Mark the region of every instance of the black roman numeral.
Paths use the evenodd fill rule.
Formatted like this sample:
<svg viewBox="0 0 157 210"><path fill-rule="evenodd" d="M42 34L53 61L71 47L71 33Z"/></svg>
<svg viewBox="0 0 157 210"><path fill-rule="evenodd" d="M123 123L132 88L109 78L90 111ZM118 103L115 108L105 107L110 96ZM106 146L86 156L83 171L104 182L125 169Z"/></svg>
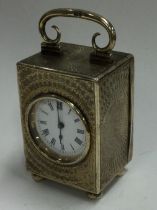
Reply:
<svg viewBox="0 0 157 210"><path fill-rule="evenodd" d="M76 143L80 145L83 143L82 140L81 140L77 137L76 136L75 141Z"/></svg>
<svg viewBox="0 0 157 210"><path fill-rule="evenodd" d="M44 129L43 131L42 129L42 135L46 136L49 135L49 130L48 129Z"/></svg>
<svg viewBox="0 0 157 210"><path fill-rule="evenodd" d="M42 110L40 111L46 115L48 115L48 113L46 111Z"/></svg>
<svg viewBox="0 0 157 210"><path fill-rule="evenodd" d="M77 118L73 121L76 123L80 121L80 120L81 119Z"/></svg>
<svg viewBox="0 0 157 210"><path fill-rule="evenodd" d="M75 152L75 150L73 146L72 145L71 143L70 145L71 147L74 152Z"/></svg>
<svg viewBox="0 0 157 210"><path fill-rule="evenodd" d="M84 134L84 130L78 129L77 128L77 133L82 134Z"/></svg>
<svg viewBox="0 0 157 210"><path fill-rule="evenodd" d="M71 112L71 109L69 109L68 114L72 113Z"/></svg>
<svg viewBox="0 0 157 210"><path fill-rule="evenodd" d="M52 101L48 101L48 105L50 108L52 112L54 109L51 102Z"/></svg>
<svg viewBox="0 0 157 210"><path fill-rule="evenodd" d="M57 109L62 110L62 102L58 101L57 102Z"/></svg>
<svg viewBox="0 0 157 210"><path fill-rule="evenodd" d="M42 124L46 125L48 123L45 121L40 121L40 124Z"/></svg>
<svg viewBox="0 0 157 210"><path fill-rule="evenodd" d="M51 143L51 145L55 145L56 141L56 139L54 138L52 138Z"/></svg>

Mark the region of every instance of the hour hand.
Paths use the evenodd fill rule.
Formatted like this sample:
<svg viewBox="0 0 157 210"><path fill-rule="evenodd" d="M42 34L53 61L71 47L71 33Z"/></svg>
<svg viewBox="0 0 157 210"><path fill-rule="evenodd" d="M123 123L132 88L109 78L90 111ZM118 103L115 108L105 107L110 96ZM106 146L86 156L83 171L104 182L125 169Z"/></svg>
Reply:
<svg viewBox="0 0 157 210"><path fill-rule="evenodd" d="M63 137L60 131L59 138L61 144Z"/></svg>
<svg viewBox="0 0 157 210"><path fill-rule="evenodd" d="M62 142L63 137L61 133L61 129L60 131L60 135L59 136L61 147L62 150L65 150L64 146Z"/></svg>

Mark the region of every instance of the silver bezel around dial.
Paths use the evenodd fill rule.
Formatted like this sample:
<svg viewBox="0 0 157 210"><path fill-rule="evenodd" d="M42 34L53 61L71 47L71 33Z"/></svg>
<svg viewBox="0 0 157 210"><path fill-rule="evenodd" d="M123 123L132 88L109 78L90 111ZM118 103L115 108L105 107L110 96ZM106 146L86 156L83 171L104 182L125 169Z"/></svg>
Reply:
<svg viewBox="0 0 157 210"><path fill-rule="evenodd" d="M25 118L27 130L30 136L30 139L29 139L34 146L38 151L43 156L49 160L50 160L58 164L65 165L72 165L81 162L86 156L89 150L90 146L90 135L89 128L87 124L87 122L84 117L80 111L74 104L63 97L56 95L50 94L46 94L48 95L40 96L32 100L27 109ZM68 104L71 109L73 109L76 114L79 115L79 116L83 123L86 129L85 133L86 145L86 146L82 153L77 156L73 157L60 155L53 151L45 145L38 134L35 123L35 112L34 107L37 102L41 101L45 99L57 99L63 101L63 102Z"/></svg>

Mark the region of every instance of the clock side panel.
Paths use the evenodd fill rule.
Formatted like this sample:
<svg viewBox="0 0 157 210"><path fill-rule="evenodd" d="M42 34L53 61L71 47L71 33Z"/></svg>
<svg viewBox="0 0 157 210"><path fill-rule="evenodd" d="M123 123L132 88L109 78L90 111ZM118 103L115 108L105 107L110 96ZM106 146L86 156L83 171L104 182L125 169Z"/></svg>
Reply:
<svg viewBox="0 0 157 210"><path fill-rule="evenodd" d="M22 125L24 140L24 147L27 165L27 166L31 172L45 178L52 180L90 192L95 193L96 191L96 162L95 157L96 137L95 133L96 129L95 120L95 107L94 90L94 86L93 82L80 79L72 76L64 75L51 71L36 68L19 63L17 67L18 69L18 78L19 90L21 109L21 115ZM88 153L84 160L77 164L70 166L65 166L56 164L45 157L36 149L32 143L31 139L32 137L28 131L25 119L26 110L33 98L40 96L46 94L55 94L65 98L70 101L82 112L86 119L89 126L90 134L90 148Z"/></svg>
<svg viewBox="0 0 157 210"><path fill-rule="evenodd" d="M132 97L131 95L132 87L131 81L133 68L131 68L133 58L128 60L128 61L110 73L100 80L100 140L101 144L100 155L101 153L100 160L100 170L101 190L103 190L107 184L109 184L113 179L116 176L122 172L129 159L129 150L133 149L129 147L132 136Z"/></svg>

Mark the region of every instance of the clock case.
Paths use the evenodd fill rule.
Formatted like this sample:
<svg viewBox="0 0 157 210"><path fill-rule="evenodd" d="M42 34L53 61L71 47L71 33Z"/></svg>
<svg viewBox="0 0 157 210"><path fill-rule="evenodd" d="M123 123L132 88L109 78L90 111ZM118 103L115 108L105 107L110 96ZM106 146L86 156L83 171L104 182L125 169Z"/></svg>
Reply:
<svg viewBox="0 0 157 210"><path fill-rule="evenodd" d="M55 44L44 43L42 43L41 52L36 54L17 63L17 69L22 125L24 144L24 149L27 169L30 170L35 180L47 179L83 190L89 193L89 195L95 197L101 193L105 188L115 177L123 172L125 165L132 159L133 139L133 102L134 60L133 55L121 52L113 51L109 54L105 54L95 50L91 47L84 46L66 43L60 43L59 47ZM45 157L35 146L32 142L33 140L28 128L28 124L26 115L28 107L38 97L50 94L59 96L73 103L80 111L85 118L89 127L90 139L90 146L87 156L80 162L71 166L58 164ZM79 14L88 14L86 13L80 13L81 9L78 13L73 13L74 15ZM68 11L73 12L73 10L65 10Z"/></svg>
<svg viewBox="0 0 157 210"><path fill-rule="evenodd" d="M73 44L61 43L62 55L45 53L40 52L32 56L17 63L18 81L21 109L21 113L25 152L27 167L32 173L44 178L52 180L78 188L98 195L123 169L126 164L130 161L132 156L133 106L133 69L134 60L132 55L119 52L113 52L112 57L108 59L93 59L89 56L94 50L90 47L82 46ZM33 145L31 139L32 138L27 128L27 124L25 117L29 104L36 98L46 94L54 94L65 98L75 104L83 114L88 123L90 130L90 149L85 159L81 162L75 165L70 166L58 165L43 156Z"/></svg>

